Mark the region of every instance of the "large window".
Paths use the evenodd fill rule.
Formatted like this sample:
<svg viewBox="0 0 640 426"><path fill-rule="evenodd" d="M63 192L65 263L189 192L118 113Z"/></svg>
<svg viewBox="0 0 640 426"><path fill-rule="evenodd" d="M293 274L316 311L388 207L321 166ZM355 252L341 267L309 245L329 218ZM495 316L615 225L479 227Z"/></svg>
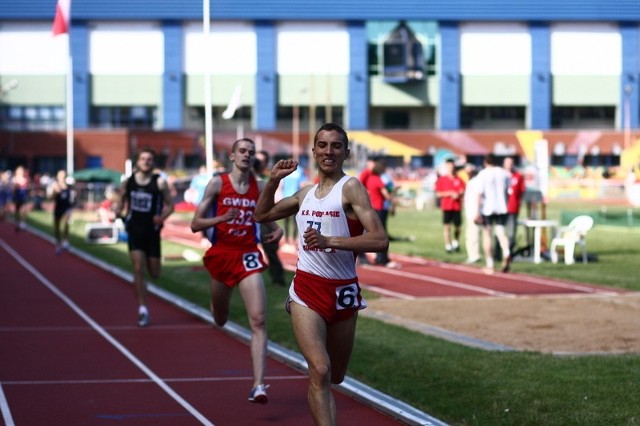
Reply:
<svg viewBox="0 0 640 426"><path fill-rule="evenodd" d="M385 110L383 113L383 129L409 129L410 123L410 116L409 111L405 110Z"/></svg>
<svg viewBox="0 0 640 426"><path fill-rule="evenodd" d="M615 107L611 106L595 106L591 107L585 106L575 107L565 106L563 107L553 107L551 124L553 129L573 129L596 128L608 128L613 129L615 126Z"/></svg>
<svg viewBox="0 0 640 426"><path fill-rule="evenodd" d="M0 106L0 129L14 131L63 130L65 127L65 114L64 107L60 106Z"/></svg>
<svg viewBox="0 0 640 426"><path fill-rule="evenodd" d="M157 108L148 106L114 106L110 107L91 107L90 126L102 128L120 128L143 129L150 129L157 128Z"/></svg>
<svg viewBox="0 0 640 426"><path fill-rule="evenodd" d="M369 75L384 75L385 55L384 49L385 43L398 25L399 21L367 21L368 51ZM406 24L416 37L416 41L420 42L422 50L421 60L424 62L416 65L423 69L427 76L432 76L436 74L436 46L438 42L437 37L437 23L429 21L408 21Z"/></svg>
<svg viewBox="0 0 640 426"><path fill-rule="evenodd" d="M511 106L492 106L488 107L461 107L461 127L465 129L516 129L525 127L525 107Z"/></svg>

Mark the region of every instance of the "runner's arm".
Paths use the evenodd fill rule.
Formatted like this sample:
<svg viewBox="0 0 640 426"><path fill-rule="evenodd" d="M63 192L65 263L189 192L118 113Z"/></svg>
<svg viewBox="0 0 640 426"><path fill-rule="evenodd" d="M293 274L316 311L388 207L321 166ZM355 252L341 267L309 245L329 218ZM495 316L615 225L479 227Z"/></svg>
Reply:
<svg viewBox="0 0 640 426"><path fill-rule="evenodd" d="M301 193L307 194L308 188L302 189L292 196L284 197L275 204L275 194L280 184L281 179L292 173L297 168L298 162L293 160L280 160L273 167L269 180L265 183L260 195L254 214L255 220L260 223L271 222L287 217L291 216L297 212L299 207L299 198Z"/></svg>
<svg viewBox="0 0 640 426"><path fill-rule="evenodd" d="M162 178L158 178L158 186L163 196L163 205L159 218L155 220L156 224L160 224L166 220L174 211L174 203L169 186L168 182Z"/></svg>
<svg viewBox="0 0 640 426"><path fill-rule="evenodd" d="M222 186L222 179L218 176L216 176L211 179L207 185L202 199L197 207L191 222L191 229L193 233L199 232L223 222L226 222L238 216L238 208L230 208L225 214L213 217L207 217L212 207L217 200Z"/></svg>

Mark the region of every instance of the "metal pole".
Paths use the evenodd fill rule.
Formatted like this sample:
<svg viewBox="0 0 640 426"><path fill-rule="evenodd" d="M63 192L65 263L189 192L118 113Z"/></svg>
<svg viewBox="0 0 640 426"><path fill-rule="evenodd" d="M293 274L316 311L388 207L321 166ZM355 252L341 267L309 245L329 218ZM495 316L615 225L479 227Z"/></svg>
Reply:
<svg viewBox="0 0 640 426"><path fill-rule="evenodd" d="M294 100L293 109L292 132L293 149L292 156L294 161L299 161L300 148L299 133L299 110L298 99Z"/></svg>
<svg viewBox="0 0 640 426"><path fill-rule="evenodd" d="M632 89L630 85L627 83L624 87L624 146L625 150L629 149L631 144L630 139L631 141L630 129L631 125L630 114L630 98Z"/></svg>
<svg viewBox="0 0 640 426"><path fill-rule="evenodd" d="M211 175L213 171L214 152L213 139L212 103L211 94L211 55L209 51L211 41L210 38L210 0L203 0L203 27L204 41L203 56L205 61L204 88L204 111L205 133L205 143L206 165L207 173Z"/></svg>
<svg viewBox="0 0 640 426"><path fill-rule="evenodd" d="M69 50L66 80L66 152L67 156L66 160L67 164L66 170L69 177L74 173L74 141L73 102L73 64L70 47L70 42L69 44Z"/></svg>

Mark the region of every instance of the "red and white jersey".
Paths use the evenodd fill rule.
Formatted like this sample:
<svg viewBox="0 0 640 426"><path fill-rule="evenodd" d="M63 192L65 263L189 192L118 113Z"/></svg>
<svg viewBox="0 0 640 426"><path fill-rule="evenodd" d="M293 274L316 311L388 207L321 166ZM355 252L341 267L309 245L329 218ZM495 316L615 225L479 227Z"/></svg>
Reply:
<svg viewBox="0 0 640 426"><path fill-rule="evenodd" d="M330 279L351 279L356 277L356 254L352 251L339 250L328 248L323 250L311 249L304 244L303 233L310 227L317 229L324 236L342 236L347 237L361 235L363 231L362 224L358 221L348 219L344 210L342 202L342 193L344 184L353 177L345 176L337 182L325 198L320 199L315 196L317 184L307 193L296 216L296 221L299 232L298 251L299 255L297 269L322 277Z"/></svg>
<svg viewBox="0 0 640 426"><path fill-rule="evenodd" d="M211 217L219 216L225 213L230 209L235 207L239 210L239 214L236 218L226 222L220 223L213 227L207 230L207 236L213 245L230 245L235 247L250 246L255 246L259 241L259 226L254 219L254 213L259 194L259 188L255 178L252 174L249 179L249 190L244 194L238 194L230 180L229 174L221 174L222 184L221 189L216 202L212 207Z"/></svg>

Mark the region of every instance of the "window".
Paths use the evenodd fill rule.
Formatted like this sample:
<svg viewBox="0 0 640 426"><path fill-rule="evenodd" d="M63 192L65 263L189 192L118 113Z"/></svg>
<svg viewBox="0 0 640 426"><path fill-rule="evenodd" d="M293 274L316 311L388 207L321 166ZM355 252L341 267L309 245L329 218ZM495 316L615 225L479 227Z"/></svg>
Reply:
<svg viewBox="0 0 640 426"><path fill-rule="evenodd" d="M61 130L65 128L65 111L63 106L0 106L0 129L15 131L57 130Z"/></svg>
<svg viewBox="0 0 640 426"><path fill-rule="evenodd" d="M107 128L152 129L157 127L157 107L145 106L121 106L105 107L95 106L91 108L90 117L90 125L94 127Z"/></svg>
<svg viewBox="0 0 640 426"><path fill-rule="evenodd" d="M408 111L404 110L390 111L388 110L383 112L383 129L409 129L410 121L410 115Z"/></svg>
<svg viewBox="0 0 640 426"><path fill-rule="evenodd" d="M513 106L491 106L489 107L476 106L472 107L461 107L461 128L470 129L521 128L525 128L525 107Z"/></svg>
<svg viewBox="0 0 640 426"><path fill-rule="evenodd" d="M599 106L583 107L566 106L564 107L552 107L551 127L556 129L569 128L615 128L615 107L611 106Z"/></svg>

